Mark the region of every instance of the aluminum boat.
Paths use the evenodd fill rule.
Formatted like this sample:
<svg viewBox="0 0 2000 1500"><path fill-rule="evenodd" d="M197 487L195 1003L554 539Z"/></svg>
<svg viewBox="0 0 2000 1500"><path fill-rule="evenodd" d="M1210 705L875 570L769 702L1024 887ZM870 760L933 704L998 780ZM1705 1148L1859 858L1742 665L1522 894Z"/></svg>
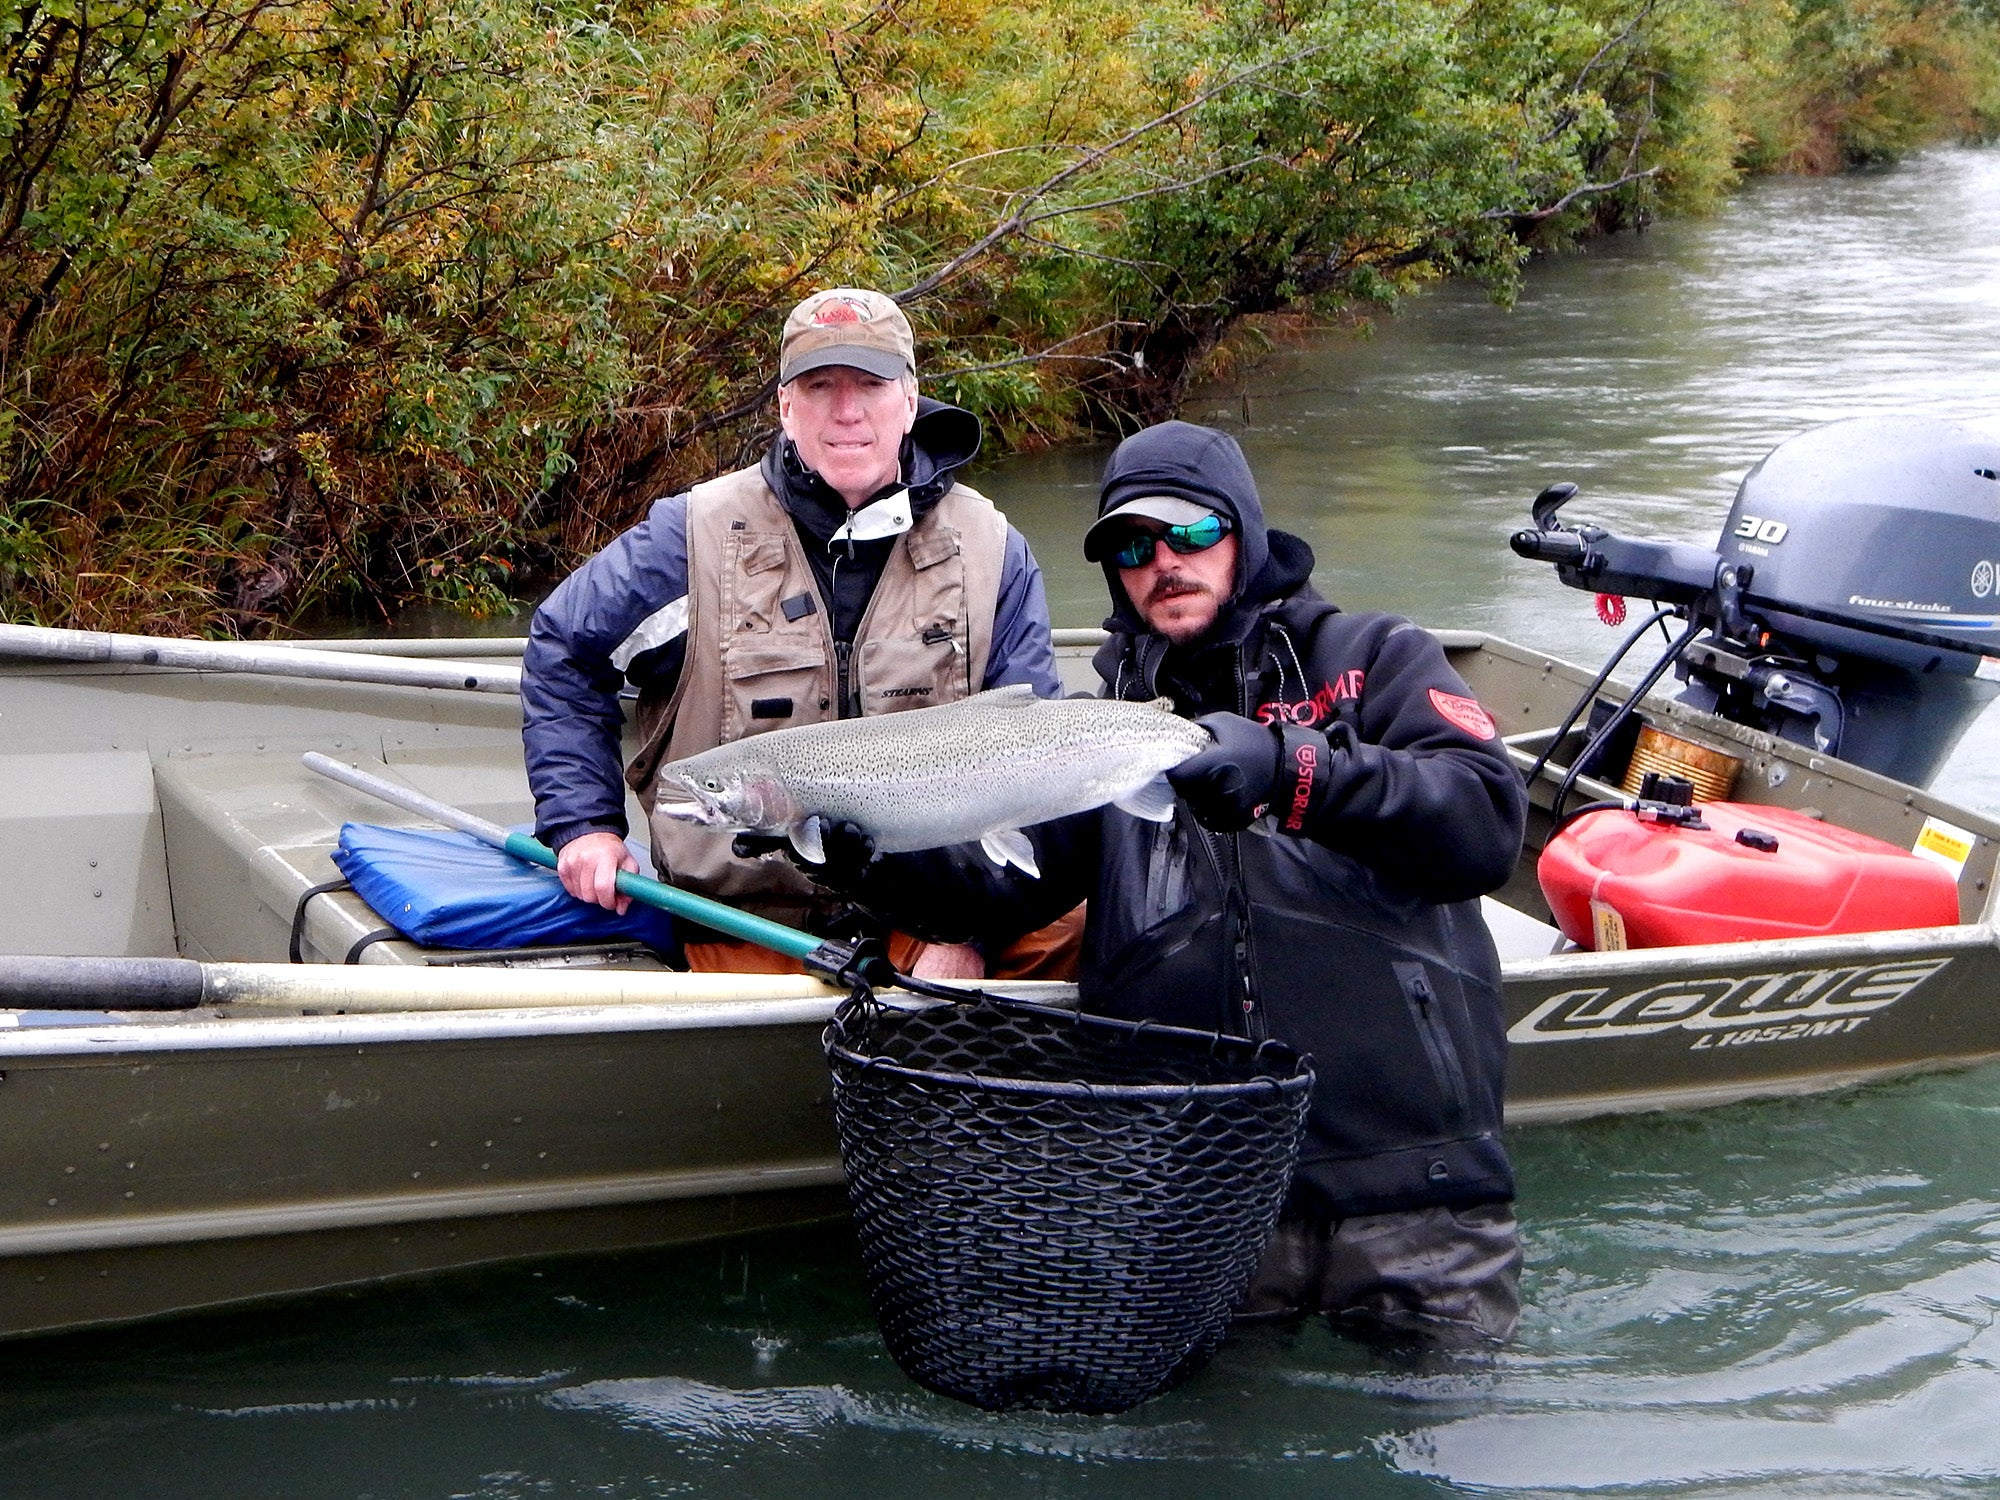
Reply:
<svg viewBox="0 0 2000 1500"><path fill-rule="evenodd" d="M0 1180L0 1336L45 1333L505 1260L682 1242L809 1220L845 1210L819 1033L841 995L814 979L676 974L642 951L451 953L369 938L385 925L352 892L315 890L337 877L329 856L343 822L410 823L408 816L304 770L300 753L318 749L504 824L530 816L519 738L517 640L238 646L0 627L0 990L0 1118L11 1160ZM1684 705L1647 698L1642 719L1742 760L1736 800L1803 808L1906 848L1940 824L1964 838L1957 924L1891 933L1629 952L1565 952L1533 875L1558 777L1581 733L1558 743L1533 788L1537 809L1520 873L1486 910L1502 950L1512 1042L1509 1117L1520 1124L1825 1089L2000 1056L2000 970L1992 883L2000 825L1927 792ZM1583 668L1480 634L1439 633L1526 770L1593 675ZM1065 673L1082 686L1096 631L1059 632ZM160 990L193 982L195 1003L160 1011ZM1572 797L1614 795L1585 776Z"/></svg>

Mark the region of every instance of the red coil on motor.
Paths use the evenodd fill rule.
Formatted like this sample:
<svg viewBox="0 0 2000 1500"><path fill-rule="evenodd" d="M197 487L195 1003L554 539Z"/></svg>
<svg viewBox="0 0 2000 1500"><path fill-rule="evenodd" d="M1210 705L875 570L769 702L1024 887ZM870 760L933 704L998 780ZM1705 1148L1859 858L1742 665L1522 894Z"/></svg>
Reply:
<svg viewBox="0 0 2000 1500"><path fill-rule="evenodd" d="M1602 623L1613 627L1624 624L1626 617L1626 605L1623 597L1615 594L1607 593L1599 593L1595 596L1596 612Z"/></svg>

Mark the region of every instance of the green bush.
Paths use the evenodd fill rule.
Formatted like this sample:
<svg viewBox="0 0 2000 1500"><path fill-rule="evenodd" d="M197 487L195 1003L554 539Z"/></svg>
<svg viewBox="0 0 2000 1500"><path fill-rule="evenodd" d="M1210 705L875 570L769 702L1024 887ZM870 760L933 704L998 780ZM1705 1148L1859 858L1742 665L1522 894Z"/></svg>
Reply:
<svg viewBox="0 0 2000 1500"><path fill-rule="evenodd" d="M928 388L979 409L999 444L1034 444L1166 414L1245 315L1392 300L1427 277L1471 273L1504 297L1535 245L1712 205L1743 170L1833 168L2000 125L2000 17L1990 0L1063 0L1004 7L954 0L597 4L477 0L17 0L0 13L0 615L45 623L237 633L268 630L327 606L382 613L422 600L501 610L630 522L654 496L742 460L768 435L771 350L784 309L814 286L857 281L904 294L922 333Z"/></svg>

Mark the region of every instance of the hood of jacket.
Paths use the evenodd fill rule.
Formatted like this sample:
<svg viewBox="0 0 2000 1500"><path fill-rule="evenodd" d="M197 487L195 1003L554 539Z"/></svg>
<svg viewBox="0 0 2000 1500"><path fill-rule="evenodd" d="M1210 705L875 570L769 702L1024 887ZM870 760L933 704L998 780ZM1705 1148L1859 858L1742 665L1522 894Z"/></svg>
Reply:
<svg viewBox="0 0 2000 1500"><path fill-rule="evenodd" d="M901 450L901 477L878 490L872 501L907 485L914 517L922 517L949 490L957 474L979 451L983 431L977 417L969 411L920 396L916 418ZM849 515L846 500L802 461L793 442L780 431L762 458L761 476L802 528L825 544Z"/></svg>
<svg viewBox="0 0 2000 1500"><path fill-rule="evenodd" d="M1264 603L1292 594L1309 579L1315 561L1310 546L1301 538L1268 527L1250 467L1235 439L1223 431L1175 420L1144 429L1120 443L1105 465L1097 514L1100 518L1129 500L1152 495L1173 495L1206 507L1230 519L1239 542L1235 590L1204 642L1239 641ZM1115 633L1144 634L1151 630L1127 597L1119 570L1108 558L1103 564L1114 613L1104 624Z"/></svg>

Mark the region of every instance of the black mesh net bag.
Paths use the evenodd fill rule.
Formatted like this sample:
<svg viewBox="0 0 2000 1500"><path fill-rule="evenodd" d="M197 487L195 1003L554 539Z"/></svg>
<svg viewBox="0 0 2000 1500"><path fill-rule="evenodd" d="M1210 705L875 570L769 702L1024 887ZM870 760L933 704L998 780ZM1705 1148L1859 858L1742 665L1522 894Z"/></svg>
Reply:
<svg viewBox="0 0 2000 1500"><path fill-rule="evenodd" d="M1312 1078L1310 1062L1292 1048L1010 1002L891 1008L862 996L842 1006L825 1033L841 1149L872 1302L888 1349L905 1372L930 1389L990 1410L1024 1407L1090 1413L1117 1413L1170 1388L1201 1367L1221 1340L1273 1228L1296 1160Z"/></svg>

